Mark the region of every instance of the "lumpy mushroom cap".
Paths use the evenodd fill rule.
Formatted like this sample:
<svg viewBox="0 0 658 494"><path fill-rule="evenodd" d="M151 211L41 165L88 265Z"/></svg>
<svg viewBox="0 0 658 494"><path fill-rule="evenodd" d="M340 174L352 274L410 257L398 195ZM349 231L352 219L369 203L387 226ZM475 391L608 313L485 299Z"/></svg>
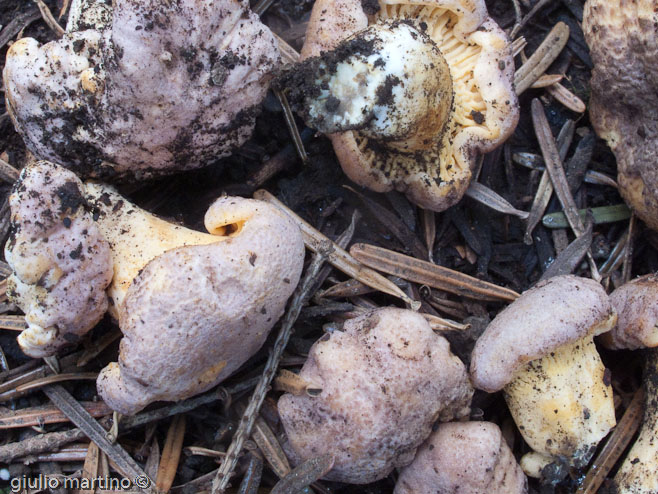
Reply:
<svg viewBox="0 0 658 494"><path fill-rule="evenodd" d="M109 245L94 222L83 194L83 185L73 173L50 163L43 161L27 167L23 170L9 198L12 218L12 229L5 250L5 256L14 273L8 278L7 289L9 296L25 313L28 327L18 338L20 346L27 355L38 357L53 355L63 346L75 343L101 319L108 306L105 290L112 278L112 261Z"/></svg>
<svg viewBox="0 0 658 494"><path fill-rule="evenodd" d="M320 56L322 52L336 48L340 42L375 23L384 21L407 20L428 34L437 45L449 67L453 88L453 111L441 134L436 136L436 144L429 149L421 151L402 151L384 146L354 130L329 135L344 172L357 183L379 192L395 189L404 192L417 204L436 211L445 210L461 198L469 184L478 153L493 150L512 133L518 120L518 101L513 88L514 62L506 35L488 15L483 0L431 0L420 3L401 0L380 0L375 8L364 8L362 0L318 0L314 5L301 58Z"/></svg>
<svg viewBox="0 0 658 494"><path fill-rule="evenodd" d="M619 191L641 219L654 230L658 230L658 169L655 158L658 147L658 122L655 117L658 112L658 36L655 28L658 18L654 0L641 0L630 2L619 0L589 0L584 7L583 29L594 65L591 82L590 119L598 135L606 140L617 158Z"/></svg>
<svg viewBox="0 0 658 494"><path fill-rule="evenodd" d="M517 372L529 362L549 354L557 348L588 336L594 336L609 329L611 321L616 315L603 288L595 281L570 275L563 275L541 282L526 292L496 316L476 343L471 360L471 379L475 387L490 392L498 391L513 380Z"/></svg>
<svg viewBox="0 0 658 494"><path fill-rule="evenodd" d="M617 324L612 330L601 337L602 342L608 347L616 349L626 348L631 350L658 346L658 276L654 274L644 276L631 281L614 290L610 296L610 302L618 314Z"/></svg>
<svg viewBox="0 0 658 494"><path fill-rule="evenodd" d="M120 347L119 362L108 365L99 375L97 383L100 395L114 410L130 414L135 413L151 402L159 400L181 400L211 388L229 376L261 347L273 326L283 313L287 300L298 282L303 265L304 247L300 231L288 215L265 202L226 196L217 200L208 210L205 220L207 229L217 236L217 242L204 245L187 245L169 250L149 261L132 281L118 310L119 324L124 335Z"/></svg>
<svg viewBox="0 0 658 494"><path fill-rule="evenodd" d="M422 493L445 494L489 494L493 493L508 494L527 494L527 480L497 425L489 422L454 422L441 424L419 450L413 462L402 470L395 487L394 494L417 494Z"/></svg>
<svg viewBox="0 0 658 494"><path fill-rule="evenodd" d="M191 0L152 2L141 0L115 0L111 28L67 33L59 40L42 45L32 38L20 39L9 48L4 71L4 81L8 111L27 146L35 155L69 167L80 175L107 178L126 175L149 176L199 167L228 154L247 139L252 131L259 104L265 96L272 69L280 61L275 37L249 9L247 0Z"/></svg>
<svg viewBox="0 0 658 494"><path fill-rule="evenodd" d="M411 463L417 447L427 438L436 419L449 420L467 415L473 391L462 362L450 352L448 342L434 333L421 315L408 310L382 308L346 322L343 330L326 335L314 344L299 376L323 391L316 397L284 395L279 399L278 406L287 439L285 447L294 464L328 452L335 457L334 467L325 478L338 481L361 484L369 483L386 476L395 468Z"/></svg>

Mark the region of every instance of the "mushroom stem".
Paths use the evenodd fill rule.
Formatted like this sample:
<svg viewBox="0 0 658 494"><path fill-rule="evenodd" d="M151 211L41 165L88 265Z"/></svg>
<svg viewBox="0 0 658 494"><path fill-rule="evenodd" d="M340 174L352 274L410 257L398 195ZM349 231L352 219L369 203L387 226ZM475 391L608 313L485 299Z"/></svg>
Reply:
<svg viewBox="0 0 658 494"><path fill-rule="evenodd" d="M658 364L658 348L651 348L646 353L644 380L645 384L645 403L644 420L637 439L615 477L614 482L617 494L652 494L658 492L658 474L656 470L656 465L658 461Z"/></svg>
<svg viewBox="0 0 658 494"><path fill-rule="evenodd" d="M594 331L584 338L560 347L544 357L529 362L504 389L505 399L525 441L535 450L522 458L521 465L527 476L541 477L543 468L559 459L577 467L585 465L590 459L598 443L616 423L612 391L605 375L605 369L593 341L593 335L601 331ZM599 324L608 330L614 325L616 318L614 314Z"/></svg>
<svg viewBox="0 0 658 494"><path fill-rule="evenodd" d="M434 41L426 34L409 23L397 21L375 24L342 43L334 50L307 61L301 71L297 70L286 77L294 79L301 76L306 82L301 85L286 83L292 88L293 100L305 114L308 124L326 133L355 130L372 139L385 142L387 146L404 150L429 149L439 140L448 121L453 99L452 79L447 63Z"/></svg>

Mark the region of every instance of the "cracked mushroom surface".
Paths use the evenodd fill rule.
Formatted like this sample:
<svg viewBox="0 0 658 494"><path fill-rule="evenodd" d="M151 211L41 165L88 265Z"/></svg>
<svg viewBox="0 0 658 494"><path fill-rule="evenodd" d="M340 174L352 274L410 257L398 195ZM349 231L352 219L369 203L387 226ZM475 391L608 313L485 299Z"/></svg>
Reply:
<svg viewBox="0 0 658 494"><path fill-rule="evenodd" d="M446 494L527 494L527 479L502 435L500 428L492 422L453 422L440 424L419 450L413 462L402 470L395 487L394 494L417 494L421 493Z"/></svg>
<svg viewBox="0 0 658 494"><path fill-rule="evenodd" d="M540 283L526 292L496 316L476 343L471 360L471 377L474 387L489 392L495 392L502 389L510 411L523 437L533 450L522 458L521 465L528 476L540 477L544 468L552 465L558 469L563 464L581 467L589 461L598 443L616 423L611 383L592 338L611 329L616 322L617 316L603 288L595 281L570 275L555 277Z"/></svg>
<svg viewBox="0 0 658 494"><path fill-rule="evenodd" d="M658 145L658 70L658 35L655 27L658 22L655 0L641 0L630 2L618 0L589 0L584 7L583 30L594 65L591 82L590 119L598 135L605 139L617 158L619 191L624 199L650 228L658 231L658 169L655 158Z"/></svg>
<svg viewBox="0 0 658 494"><path fill-rule="evenodd" d="M5 257L13 272L7 283L7 294L26 315L27 328L17 338L24 353L35 358L53 355L64 346L75 343L101 319L108 306L105 290L112 278L113 267L109 244L99 230L88 211L90 207L83 195L84 185L73 173L47 162L40 162L23 170L9 198L12 224L10 238L5 247Z"/></svg>
<svg viewBox="0 0 658 494"><path fill-rule="evenodd" d="M286 434L285 448L294 465L327 452L335 456L334 467L325 478L346 483L365 484L385 477L396 467L405 466L411 462L418 447L430 435L432 424L438 419L445 421L468 416L473 391L463 363L451 353L447 340L434 333L421 315L411 311L392 308L384 308L369 312L345 323L343 330L327 334L314 344L299 376L321 392L316 396L284 394L279 400L278 409Z"/></svg>
<svg viewBox="0 0 658 494"><path fill-rule="evenodd" d="M514 63L506 35L489 16L483 0L434 0L419 2L388 0L365 2L358 0L318 0L314 5L302 54L306 67L293 76L294 80L304 79L303 84L290 87L292 100L318 129L328 133L343 169L354 182L380 192L395 189L406 193L412 201L426 208L441 212L456 203L468 187L478 153L490 151L503 142L513 131L518 120L518 102L513 86ZM430 73L433 86L423 80ZM373 45L386 47L373 52ZM322 114L323 119L314 118L312 114ZM312 60L319 55L321 64ZM405 38L413 38L409 45Z"/></svg>
<svg viewBox="0 0 658 494"><path fill-rule="evenodd" d="M81 176L107 179L129 175L149 176L200 167L229 153L244 142L251 133L259 105L266 93L272 70L280 61L277 44L273 35L249 9L247 0L181 0L155 3L142 0L114 0L111 26L101 30L91 29L66 34L59 40L42 45L32 38L19 39L9 48L3 75L8 112L27 146L36 156L62 164Z"/></svg>

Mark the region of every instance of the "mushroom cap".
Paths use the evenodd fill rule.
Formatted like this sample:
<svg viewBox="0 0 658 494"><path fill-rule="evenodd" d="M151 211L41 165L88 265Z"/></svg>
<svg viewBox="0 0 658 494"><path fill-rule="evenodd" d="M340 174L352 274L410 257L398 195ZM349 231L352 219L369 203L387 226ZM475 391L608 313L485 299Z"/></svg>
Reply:
<svg viewBox="0 0 658 494"><path fill-rule="evenodd" d="M420 448L413 462L402 470L395 487L394 494L413 494L424 493L445 494L488 494L492 493L519 494L527 494L527 480L497 425L489 422L454 422L441 424L438 428Z"/></svg>
<svg viewBox="0 0 658 494"><path fill-rule="evenodd" d="M372 311L345 323L343 330L326 335L314 344L299 376L322 390L318 397L285 395L279 399L278 408L287 438L284 448L294 464L330 452L335 458L334 467L325 479L360 484L369 483L384 477L395 468L410 463L418 446L427 438L436 419L447 420L462 417L468 413L473 391L463 363L450 352L448 341L434 333L421 315L411 311L393 308L385 308Z"/></svg>
<svg viewBox="0 0 658 494"><path fill-rule="evenodd" d="M244 142L251 133L259 105L266 93L272 69L280 60L277 44L273 35L249 9L247 0L182 0L175 2L148 2L144 0L114 0L112 26L102 31L95 30L67 33L59 40L42 45L30 38L19 40L9 49L4 71L7 107L17 129L33 153L66 166L82 176L109 178L128 175L149 176L200 167L229 153Z"/></svg>
<svg viewBox="0 0 658 494"><path fill-rule="evenodd" d="M454 110L435 146L423 152L407 152L388 148L381 153L382 146L357 131L350 131L329 135L344 172L355 182L379 192L395 189L406 193L412 201L428 209L442 211L459 201L467 189L478 153L491 151L500 144L513 132L519 117L518 101L513 86L514 64L507 36L487 14L484 0L430 0L421 3L402 0L379 1L379 10L365 13L361 0L316 0L309 23L302 58L320 55L322 51L334 49L340 42L378 21L408 20L426 32L438 46L450 69L454 95Z"/></svg>
<svg viewBox="0 0 658 494"><path fill-rule="evenodd" d="M476 343L472 355L470 374L475 388L490 392L498 391L515 378L516 373L528 362L543 357L563 345L589 336L593 337L608 329L611 320L617 316L604 290L599 284L592 280L565 274L541 282L526 292L496 316Z"/></svg>
<svg viewBox="0 0 658 494"><path fill-rule="evenodd" d="M652 229L658 230L658 169L655 158L658 147L658 122L655 117L658 112L658 36L655 28L658 18L654 0L641 0L630 2L619 0L589 0L584 7L583 29L594 65L591 82L590 119L598 135L605 139L617 158L619 191L640 218Z"/></svg>
<svg viewBox="0 0 658 494"><path fill-rule="evenodd" d="M104 291L112 279L112 260L108 243L102 236L87 209L88 205L82 194L83 185L73 173L49 162L42 161L24 168L9 198L12 221L10 237L5 247L5 258L14 271L7 283L7 294L25 313L28 327L18 338L20 346L28 356L41 357L52 355L65 345L75 343L101 319L107 308L108 302Z"/></svg>
<svg viewBox="0 0 658 494"><path fill-rule="evenodd" d="M169 250L149 262L132 282L119 309L119 324L124 335L120 345L119 361L108 366L100 373L97 383L99 393L112 409L132 415L148 404L158 400L181 400L209 389L228 377L261 347L271 329L283 313L288 298L296 287L303 266L304 246L299 228L287 214L264 202L234 197L225 197L217 200L206 213L206 225L211 232L228 237L217 236L218 242L205 245L189 245ZM235 225L236 234L228 236L229 225Z"/></svg>
<svg viewBox="0 0 658 494"><path fill-rule="evenodd" d="M642 348L658 346L658 275L652 274L635 279L614 290L610 296L610 302L618 314L617 326L601 337L601 341L608 347L616 349L626 348L633 350Z"/></svg>

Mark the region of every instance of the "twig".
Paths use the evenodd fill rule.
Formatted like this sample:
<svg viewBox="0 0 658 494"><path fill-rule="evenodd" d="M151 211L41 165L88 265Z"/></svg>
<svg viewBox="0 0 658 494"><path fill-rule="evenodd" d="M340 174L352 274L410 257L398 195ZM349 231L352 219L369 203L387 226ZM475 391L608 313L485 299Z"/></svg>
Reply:
<svg viewBox="0 0 658 494"><path fill-rule="evenodd" d="M401 299L415 310L420 306L419 302L413 300L392 282L380 274L364 266L339 246L333 243L325 236L300 217L270 193L264 190L259 190L254 193L254 197L275 205L290 215L300 228L307 248L314 252L324 249L327 242L332 243L332 248L328 253L328 261L336 268L351 277L375 289Z"/></svg>
<svg viewBox="0 0 658 494"><path fill-rule="evenodd" d="M552 135L543 107L540 101L536 98L532 100L532 117L535 130L542 152L547 170L550 176L556 193L571 227L578 238L585 233L585 228L580 217L568 184L565 173L555 140ZM592 277L595 281L600 281L601 277L598 271L597 267L590 250L588 250L587 257Z"/></svg>
<svg viewBox="0 0 658 494"><path fill-rule="evenodd" d="M3 47L23 29L36 20L41 18L41 14L37 7L33 7L15 16L10 23L5 26L0 33L0 48Z"/></svg>
<svg viewBox="0 0 658 494"><path fill-rule="evenodd" d="M314 256L300 285L293 296L288 310L283 320L281 329L266 364L262 375L254 391L236 432L228 449L226 458L219 469L212 483L212 494L224 493L229 484L230 478L236 465L245 440L249 437L255 421L270 384L276 372L280 359L293 331L293 326L302 308L311 296L310 289L314 284L314 280L333 249L332 242L325 242Z"/></svg>
<svg viewBox="0 0 658 494"><path fill-rule="evenodd" d="M98 377L98 373L94 372L89 372L85 373L69 373L55 374L38 379L35 380L17 387L16 392L22 392L35 389L55 383L76 380L94 380Z"/></svg>
<svg viewBox="0 0 658 494"><path fill-rule="evenodd" d="M538 11L552 0L539 0L533 7L514 27L510 35L510 38L515 38L518 33L525 25L530 20L531 20Z"/></svg>
<svg viewBox="0 0 658 494"><path fill-rule="evenodd" d="M356 259L373 268L417 283L439 289L451 293L476 299L513 301L520 296L517 292L478 279L451 269L439 266L386 249L368 244L356 244L351 247L350 252Z"/></svg>
<svg viewBox="0 0 658 494"><path fill-rule="evenodd" d="M53 403L65 413L73 423L83 430L88 437L114 462L118 470L123 476L134 480L139 478L150 486L144 490L152 493L151 482L141 468L129 454L118 443L112 443L107 439L105 430L61 385L52 385L43 389Z"/></svg>
<svg viewBox="0 0 658 494"><path fill-rule="evenodd" d="M0 414L0 429L5 429L57 423L68 422L68 418L57 408L53 406L48 405L7 411ZM93 417L101 417L112 413L112 411L103 401L98 402L82 402L81 404Z"/></svg>
<svg viewBox="0 0 658 494"><path fill-rule="evenodd" d="M607 440L604 446L593 461L581 485L576 492L576 494L595 494L603 483L607 476L623 453L641 424L642 420L644 393L644 388L640 387L633 396L633 398L613 432Z"/></svg>
<svg viewBox="0 0 658 494"><path fill-rule="evenodd" d="M59 39L64 35L66 31L60 26L50 10L46 4L41 0L33 0L37 5L40 11L42 17L45 22L55 34Z"/></svg>
<svg viewBox="0 0 658 494"><path fill-rule="evenodd" d="M548 68L559 55L569 39L569 27L564 22L558 22L548 34L544 40L533 54L515 73L515 85L517 94L520 95L534 83L539 77L543 75Z"/></svg>
<svg viewBox="0 0 658 494"><path fill-rule="evenodd" d="M305 165L308 161L308 155L305 149L304 144L295 121L295 118L284 91L274 89L274 92L282 105L284 117L295 146L295 148L300 158Z"/></svg>

